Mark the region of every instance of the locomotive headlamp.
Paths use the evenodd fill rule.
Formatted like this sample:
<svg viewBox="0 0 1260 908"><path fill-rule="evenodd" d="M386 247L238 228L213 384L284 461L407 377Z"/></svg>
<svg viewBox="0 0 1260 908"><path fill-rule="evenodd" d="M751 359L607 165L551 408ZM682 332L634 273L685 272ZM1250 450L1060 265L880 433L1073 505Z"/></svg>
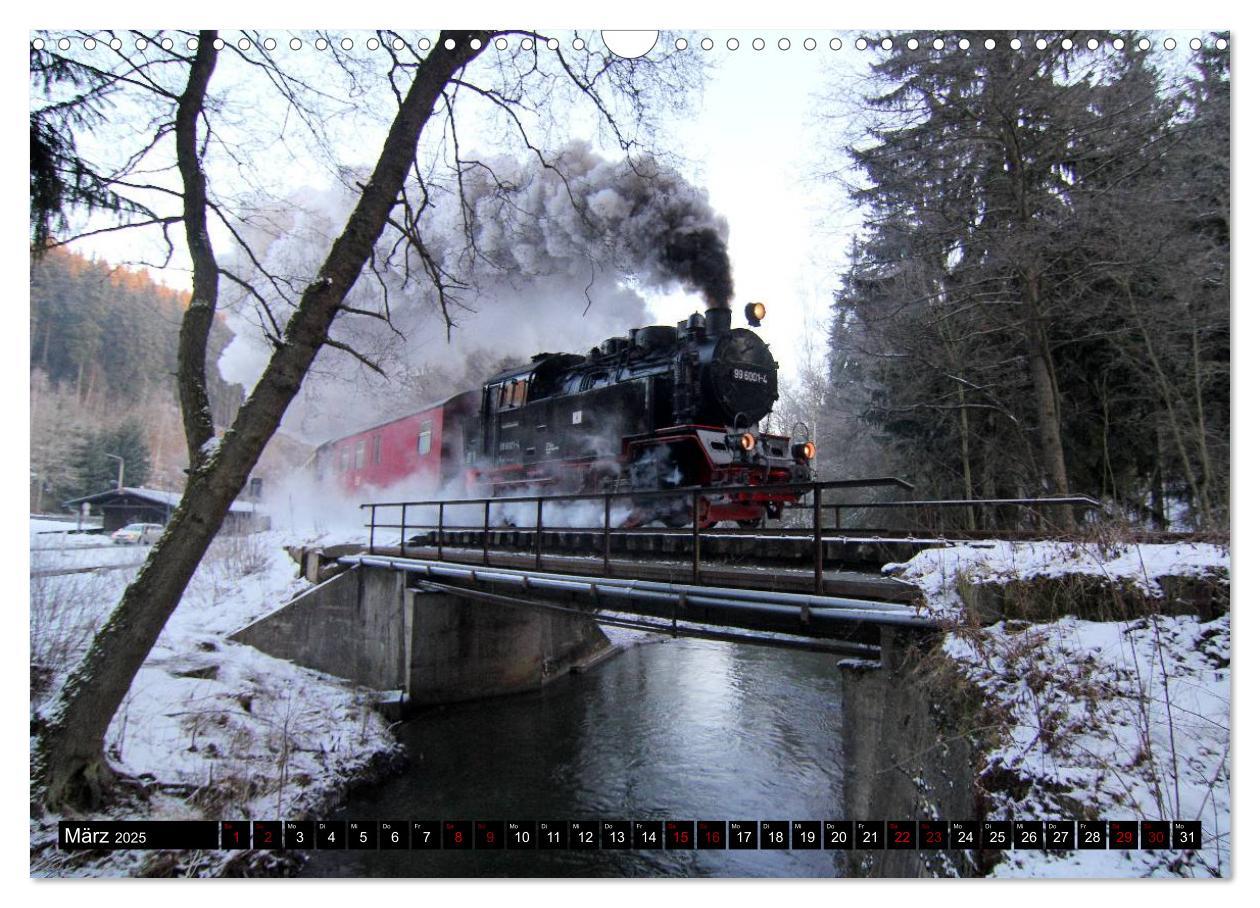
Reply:
<svg viewBox="0 0 1260 908"><path fill-rule="evenodd" d="M816 452L816 445L811 441L797 444L793 446L793 458L799 462L808 461L814 459Z"/></svg>
<svg viewBox="0 0 1260 908"><path fill-rule="evenodd" d="M756 437L751 433L746 432L741 435L739 440L740 446L744 451L752 451L756 444Z"/></svg>
<svg viewBox="0 0 1260 908"><path fill-rule="evenodd" d="M759 327L766 314L766 306L760 302L746 303L745 310L745 316L749 325L753 327Z"/></svg>

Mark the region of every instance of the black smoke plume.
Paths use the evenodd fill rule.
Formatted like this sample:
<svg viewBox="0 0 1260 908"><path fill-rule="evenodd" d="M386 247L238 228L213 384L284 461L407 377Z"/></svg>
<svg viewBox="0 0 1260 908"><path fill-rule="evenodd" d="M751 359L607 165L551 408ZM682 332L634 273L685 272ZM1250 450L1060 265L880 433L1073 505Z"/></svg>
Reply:
<svg viewBox="0 0 1260 908"><path fill-rule="evenodd" d="M663 238L660 257L665 269L676 275L683 285L701 292L711 307L729 308L734 292L733 280L726 242L712 227L702 229L671 232Z"/></svg>

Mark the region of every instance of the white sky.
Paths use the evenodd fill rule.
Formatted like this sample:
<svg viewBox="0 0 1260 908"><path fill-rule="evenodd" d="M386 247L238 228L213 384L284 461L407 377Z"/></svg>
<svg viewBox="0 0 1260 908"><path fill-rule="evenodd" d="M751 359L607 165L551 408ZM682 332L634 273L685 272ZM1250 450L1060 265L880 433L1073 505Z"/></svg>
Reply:
<svg viewBox="0 0 1260 908"><path fill-rule="evenodd" d="M713 206L730 221L730 250L735 281L735 324L741 324L743 303L754 301L766 302L768 314L759 333L769 342L787 377L796 373L803 332L825 326L838 269L848 242L835 229L838 223L855 221L829 210L828 201L842 201L835 187L824 186L814 177L825 156L816 142L826 137L817 117L821 108L818 96L832 80L864 68L863 58L847 40L840 52L829 49L830 32L778 31L708 32L716 46L706 53L720 61L705 89L699 116L675 126L675 149L699 162L692 181L708 189ZM654 301L653 310L665 321L674 323L696 307L694 296L678 293ZM767 46L758 52L750 47L753 37L765 37ZM819 44L812 52L803 49L803 39L812 35ZM733 51L726 48L727 37L736 37L741 46ZM780 37L792 42L787 51L777 48Z"/></svg>

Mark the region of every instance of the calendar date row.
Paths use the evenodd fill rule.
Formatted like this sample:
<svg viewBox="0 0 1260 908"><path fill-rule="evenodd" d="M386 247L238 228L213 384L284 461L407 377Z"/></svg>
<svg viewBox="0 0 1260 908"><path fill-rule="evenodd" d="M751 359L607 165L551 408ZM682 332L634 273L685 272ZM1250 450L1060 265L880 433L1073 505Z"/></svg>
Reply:
<svg viewBox="0 0 1260 908"><path fill-rule="evenodd" d="M912 820L847 821L843 820L340 820L116 821L100 822L69 820L59 823L58 845L65 850L165 849L352 850L638 850L650 849L891 850L1194 850L1203 846L1200 821L1105 820L1091 821L1058 820L974 821Z"/></svg>

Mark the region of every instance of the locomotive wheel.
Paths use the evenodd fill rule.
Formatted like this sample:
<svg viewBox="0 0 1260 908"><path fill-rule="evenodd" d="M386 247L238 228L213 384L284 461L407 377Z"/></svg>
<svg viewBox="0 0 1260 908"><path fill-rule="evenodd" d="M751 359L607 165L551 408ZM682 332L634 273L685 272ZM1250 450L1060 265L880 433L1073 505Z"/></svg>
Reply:
<svg viewBox="0 0 1260 908"><path fill-rule="evenodd" d="M754 518L750 519L737 521L738 526L743 529L757 529L763 527L763 518Z"/></svg>

